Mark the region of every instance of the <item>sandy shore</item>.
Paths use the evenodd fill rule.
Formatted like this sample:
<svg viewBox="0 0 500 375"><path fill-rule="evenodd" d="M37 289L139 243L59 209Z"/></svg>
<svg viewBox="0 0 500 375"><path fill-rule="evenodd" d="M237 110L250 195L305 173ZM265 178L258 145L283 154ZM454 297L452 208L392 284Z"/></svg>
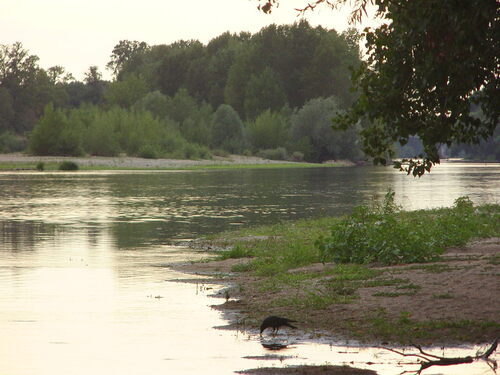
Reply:
<svg viewBox="0 0 500 375"><path fill-rule="evenodd" d="M374 280L382 278L394 278L414 287L411 291L398 289L398 285L390 286L362 286L357 291L359 298L347 304L333 304L324 308L300 311L291 306L270 303L284 295L300 295L303 283L308 283L307 277L296 289L284 289L280 292L265 290L260 287L263 278L244 272L231 271L235 265L248 262L249 258L231 259L178 265L173 268L183 272L204 276L231 286L228 290L232 298L224 303L214 307L226 313L232 323L226 328L248 331L256 334L261 319L268 315L287 316L300 322L300 328L305 337L339 337L352 338L352 329L348 328L351 323L355 323L363 331L364 323L371 313L384 309L387 313L386 318L397 321L403 312L417 321L498 322L500 307L500 300L496 297L499 285L500 264L497 259L500 248L500 238L490 238L472 241L464 248L448 248L440 261L422 264L401 265L385 267L373 267L385 273ZM479 343L489 342L500 334L498 325L486 333L469 331L465 336L467 341ZM288 272L292 273L310 273L319 272L334 265L313 264L313 265ZM360 339L367 342L380 342L380 337L373 336L368 332L363 332ZM437 343L449 343L457 341L448 336L448 332L444 331ZM423 340L423 344L430 345L431 341Z"/></svg>
<svg viewBox="0 0 500 375"><path fill-rule="evenodd" d="M178 168L196 166L203 166L241 164L247 165L254 164L272 164L297 163L286 161L280 161L264 159L257 157L250 156L232 155L225 157L214 156L213 159L207 160L154 159L149 159L134 157L123 156L117 157L99 157L95 156L83 157L43 156L31 156L20 153L12 153L10 154L0 154L0 163L22 163L53 162L72 161L83 166L106 166L114 168L143 168L148 169L161 168Z"/></svg>

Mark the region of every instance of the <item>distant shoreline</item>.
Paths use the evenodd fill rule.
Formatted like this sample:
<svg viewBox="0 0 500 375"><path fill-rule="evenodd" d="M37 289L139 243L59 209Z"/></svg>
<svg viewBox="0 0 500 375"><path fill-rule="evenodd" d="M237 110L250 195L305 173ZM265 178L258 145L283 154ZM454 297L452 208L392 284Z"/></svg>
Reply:
<svg viewBox="0 0 500 375"><path fill-rule="evenodd" d="M126 156L110 157L93 156L83 157L57 156L35 156L18 153L12 153L8 154L0 154L0 170L34 170L37 163L41 162L48 165L60 163L64 161L71 161L77 164L84 169L97 169L102 170L109 169L113 170L142 169L148 170L161 169L186 169L225 167L249 167L253 165L263 167L267 166L272 167L311 167L334 166L348 166L353 165L346 161L333 162L324 164L263 159L258 157L237 155L230 155L226 157L214 156L213 159L192 160L174 159L150 159Z"/></svg>

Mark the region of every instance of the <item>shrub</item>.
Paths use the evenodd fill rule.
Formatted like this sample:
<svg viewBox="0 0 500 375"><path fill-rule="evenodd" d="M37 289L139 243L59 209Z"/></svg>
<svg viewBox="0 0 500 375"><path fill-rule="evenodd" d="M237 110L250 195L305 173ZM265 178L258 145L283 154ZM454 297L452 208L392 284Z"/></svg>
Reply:
<svg viewBox="0 0 500 375"><path fill-rule="evenodd" d="M148 89L147 84L141 76L134 74L128 74L120 80L117 80L108 84L104 96L106 103L111 106L117 105L124 108L129 108L148 93Z"/></svg>
<svg viewBox="0 0 500 375"><path fill-rule="evenodd" d="M80 129L75 126L71 126L66 115L60 110L54 109L52 105L47 105L44 110L44 114L36 125L31 134L29 140L28 148L30 152L36 155L67 155L78 156L82 154L81 139Z"/></svg>
<svg viewBox="0 0 500 375"><path fill-rule="evenodd" d="M455 205L451 208L432 211L432 220L429 220L429 214L423 214L419 211L409 212L400 212L399 208L394 202L394 192L388 192L382 205L376 202L371 205L356 207L351 215L342 219L332 227L331 236L317 240L316 244L319 249L323 261L363 263L379 262L385 264L424 262L434 260L443 252L445 247L463 245L471 238L477 236L489 236L499 232L498 213L486 211L476 211L471 201L466 197L462 197L456 200Z"/></svg>
<svg viewBox="0 0 500 375"><path fill-rule="evenodd" d="M291 160L296 162L300 162L304 160L304 154L302 152L298 151L294 151L291 156Z"/></svg>
<svg viewBox="0 0 500 375"><path fill-rule="evenodd" d="M257 156L267 159L274 160L286 160L287 158L287 153L285 148L283 147L277 147L279 148L272 149L262 150L257 153Z"/></svg>
<svg viewBox="0 0 500 375"><path fill-rule="evenodd" d="M145 144L139 147L138 156L143 158L156 159L159 157L159 153L156 147L152 145L148 144Z"/></svg>
<svg viewBox="0 0 500 375"><path fill-rule="evenodd" d="M21 151L26 147L26 143L24 139L9 132L5 131L6 132L0 133L0 152L5 153L17 152Z"/></svg>
<svg viewBox="0 0 500 375"><path fill-rule="evenodd" d="M91 155L102 156L107 156L109 157L118 155L120 151L120 146L118 140L118 135L115 133L113 123L109 122L102 116L98 116L88 128L85 134L84 143L85 150Z"/></svg>
<svg viewBox="0 0 500 375"><path fill-rule="evenodd" d="M212 122L212 147L221 148L233 153L237 153L241 151L243 147L243 124L237 112L230 106L222 103L214 114Z"/></svg>
<svg viewBox="0 0 500 375"><path fill-rule="evenodd" d="M138 111L149 111L155 116L159 118L165 118L167 115L167 110L168 98L157 90L156 91L150 92L142 98L136 102L133 106L133 110Z"/></svg>
<svg viewBox="0 0 500 375"><path fill-rule="evenodd" d="M272 113L269 109L259 115L254 121L248 123L246 128L249 140L254 150L263 149L275 149L288 143L289 135L287 118L285 116L278 113Z"/></svg>
<svg viewBox="0 0 500 375"><path fill-rule="evenodd" d="M216 149L212 151L212 154L216 156L223 157L228 157L230 155L228 151L221 149Z"/></svg>
<svg viewBox="0 0 500 375"><path fill-rule="evenodd" d="M354 160L358 159L362 156L357 140L357 130L353 127L346 131L332 130L332 123L331 119L343 109L336 98L331 97L329 98L320 98L312 99L305 104L301 109L291 116L290 125L292 139L294 143L293 149L303 152L306 161L315 162L320 162L333 159L347 159Z"/></svg>
<svg viewBox="0 0 500 375"><path fill-rule="evenodd" d="M69 171L77 170L79 169L78 165L74 162L70 161L65 161L60 164L58 169L60 170Z"/></svg>
<svg viewBox="0 0 500 375"><path fill-rule="evenodd" d="M36 166L36 170L41 171L43 171L45 167L45 164L42 162L38 162Z"/></svg>

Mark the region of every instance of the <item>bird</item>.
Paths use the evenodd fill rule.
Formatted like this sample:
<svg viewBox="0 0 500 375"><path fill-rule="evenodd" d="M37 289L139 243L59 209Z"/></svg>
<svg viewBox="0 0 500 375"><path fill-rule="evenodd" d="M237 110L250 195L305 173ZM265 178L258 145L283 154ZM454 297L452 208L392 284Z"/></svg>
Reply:
<svg viewBox="0 0 500 375"><path fill-rule="evenodd" d="M278 331L280 327L285 326L296 329L297 327L289 323L297 321L281 317L275 316L267 316L263 321L260 327L260 334L262 335L263 331L268 328L272 328L274 333Z"/></svg>

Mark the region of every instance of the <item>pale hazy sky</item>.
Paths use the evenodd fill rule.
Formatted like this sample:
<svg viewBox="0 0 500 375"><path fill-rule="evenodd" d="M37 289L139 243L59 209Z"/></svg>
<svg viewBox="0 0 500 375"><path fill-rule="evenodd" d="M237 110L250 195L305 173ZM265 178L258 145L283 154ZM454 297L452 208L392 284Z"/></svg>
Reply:
<svg viewBox="0 0 500 375"><path fill-rule="evenodd" d="M80 81L90 65L95 65L99 67L105 78L109 78L109 72L104 69L114 46L122 39L144 41L151 45L160 44L169 44L178 40L198 39L205 44L211 39L226 31L234 32L247 31L254 33L269 24L289 24L301 19L293 8L306 5L307 0L282 0L280 7L274 10L272 14L267 15L257 10L258 0L47 0L0 0L0 44L11 44L18 41L32 54L36 55L40 58L39 65L44 68L56 65L62 65ZM349 10L335 11L323 7L312 12L308 12L305 17L313 26L320 25L342 31L348 27L347 18Z"/></svg>

